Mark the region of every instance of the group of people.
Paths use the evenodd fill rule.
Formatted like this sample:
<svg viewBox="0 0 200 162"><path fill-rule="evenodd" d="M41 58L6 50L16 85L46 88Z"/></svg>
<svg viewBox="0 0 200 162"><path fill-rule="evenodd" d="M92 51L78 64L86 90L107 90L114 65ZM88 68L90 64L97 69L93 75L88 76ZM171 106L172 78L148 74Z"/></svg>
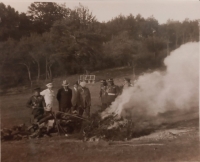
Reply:
<svg viewBox="0 0 200 162"><path fill-rule="evenodd" d="M101 80L100 92L100 96L102 105L101 108L102 106L102 111L104 110L111 105L114 100L115 102L116 97L122 93L123 89L125 89L129 87L130 87L134 86L132 85L129 78L124 78L124 82L123 86L119 86L115 85L113 79L108 79L107 81L105 80Z"/></svg>
<svg viewBox="0 0 200 162"><path fill-rule="evenodd" d="M43 90L42 92L40 88L35 88L34 91L33 96L31 97L27 103L27 107L32 108L32 121L33 119L35 123L36 122L40 121L45 116L52 113L53 103L55 97L58 101L59 107L59 112L76 114L80 116L82 116L84 112L88 118L90 117L91 97L90 90L86 86L87 82L83 81L79 83L77 82L74 83L72 88L69 88L69 82L66 81L68 80L64 80L62 84L62 88L58 90L56 96L53 90L53 84L49 83L46 85L47 89ZM129 78L125 78L123 86L119 87L120 86L115 85L113 79L103 80L101 80L100 92L100 96L102 105L102 111L104 110L111 105L111 103L115 100L117 96L121 94L123 89L132 86L132 85Z"/></svg>
<svg viewBox="0 0 200 162"><path fill-rule="evenodd" d="M33 96L31 96L27 103L27 107L32 109L32 118L31 123L36 123L40 121L41 119L50 114L52 114L52 110L53 106L54 98L57 98L59 105L59 111L65 113L73 113L82 116L85 111L87 118L88 116L89 119L90 115L91 97L89 89L86 86L86 82L80 82L80 84L78 84L78 82L74 83L73 88L69 88L69 84L65 79L62 84L62 88L58 90L57 94L56 96L53 90L53 84L49 83L45 86L48 88L42 91L38 87L33 90Z"/></svg>

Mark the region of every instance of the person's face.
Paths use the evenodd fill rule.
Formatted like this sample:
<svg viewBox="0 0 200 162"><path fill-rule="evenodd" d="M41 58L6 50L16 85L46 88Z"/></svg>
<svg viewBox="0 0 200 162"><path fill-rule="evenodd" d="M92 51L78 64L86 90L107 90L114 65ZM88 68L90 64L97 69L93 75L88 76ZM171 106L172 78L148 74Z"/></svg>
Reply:
<svg viewBox="0 0 200 162"><path fill-rule="evenodd" d="M48 87L48 89L52 90L53 89L53 85L52 87Z"/></svg>
<svg viewBox="0 0 200 162"><path fill-rule="evenodd" d="M66 88L67 90L68 86L63 86L65 90Z"/></svg>
<svg viewBox="0 0 200 162"><path fill-rule="evenodd" d="M40 95L39 91L34 91L34 96L39 96Z"/></svg>

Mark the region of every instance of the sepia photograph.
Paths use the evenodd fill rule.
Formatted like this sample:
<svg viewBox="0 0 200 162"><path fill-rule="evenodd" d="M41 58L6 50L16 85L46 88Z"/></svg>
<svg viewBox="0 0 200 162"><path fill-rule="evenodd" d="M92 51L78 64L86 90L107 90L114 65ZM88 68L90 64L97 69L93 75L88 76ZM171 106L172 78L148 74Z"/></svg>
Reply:
<svg viewBox="0 0 200 162"><path fill-rule="evenodd" d="M199 106L199 65L200 43L200 0L194 0L68 0L35 1L29 0L1 0L0 5L0 122L1 131L0 154L0 162L196 162L200 161Z"/></svg>

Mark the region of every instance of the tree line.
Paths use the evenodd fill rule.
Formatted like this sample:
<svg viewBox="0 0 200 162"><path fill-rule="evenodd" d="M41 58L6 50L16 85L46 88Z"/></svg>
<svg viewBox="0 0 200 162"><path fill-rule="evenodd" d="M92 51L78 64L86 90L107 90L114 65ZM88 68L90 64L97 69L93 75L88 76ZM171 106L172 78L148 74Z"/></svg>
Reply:
<svg viewBox="0 0 200 162"><path fill-rule="evenodd" d="M21 84L23 85L29 82L32 86L32 82L47 79L51 79L59 76L83 73L86 71L91 71L122 66L129 66L135 70L144 71L148 69L154 69L164 67L163 60L171 51L177 48L182 44L192 41L198 41L198 21L186 19L182 22L179 21L169 20L164 24L159 24L155 17L144 18L140 15L132 15L126 16L120 15L107 22L99 22L90 10L86 7L80 4L76 8L72 9L67 8L65 4L59 4L51 2L34 2L28 8L27 13L20 13L10 6L9 7L0 2L0 73L1 81L0 85L5 88Z"/></svg>

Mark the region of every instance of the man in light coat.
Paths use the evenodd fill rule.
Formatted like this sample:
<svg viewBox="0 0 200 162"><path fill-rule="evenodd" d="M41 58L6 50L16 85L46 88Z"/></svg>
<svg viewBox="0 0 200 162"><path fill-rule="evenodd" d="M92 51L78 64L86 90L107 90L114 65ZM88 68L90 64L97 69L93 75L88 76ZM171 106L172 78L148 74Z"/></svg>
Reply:
<svg viewBox="0 0 200 162"><path fill-rule="evenodd" d="M46 105L45 111L47 111L47 112L52 110L53 106L53 101L55 96L54 92L52 88L53 88L53 84L51 83L49 83L45 86L47 86L47 89L46 89L41 92L40 91L40 96L41 94L44 98Z"/></svg>

